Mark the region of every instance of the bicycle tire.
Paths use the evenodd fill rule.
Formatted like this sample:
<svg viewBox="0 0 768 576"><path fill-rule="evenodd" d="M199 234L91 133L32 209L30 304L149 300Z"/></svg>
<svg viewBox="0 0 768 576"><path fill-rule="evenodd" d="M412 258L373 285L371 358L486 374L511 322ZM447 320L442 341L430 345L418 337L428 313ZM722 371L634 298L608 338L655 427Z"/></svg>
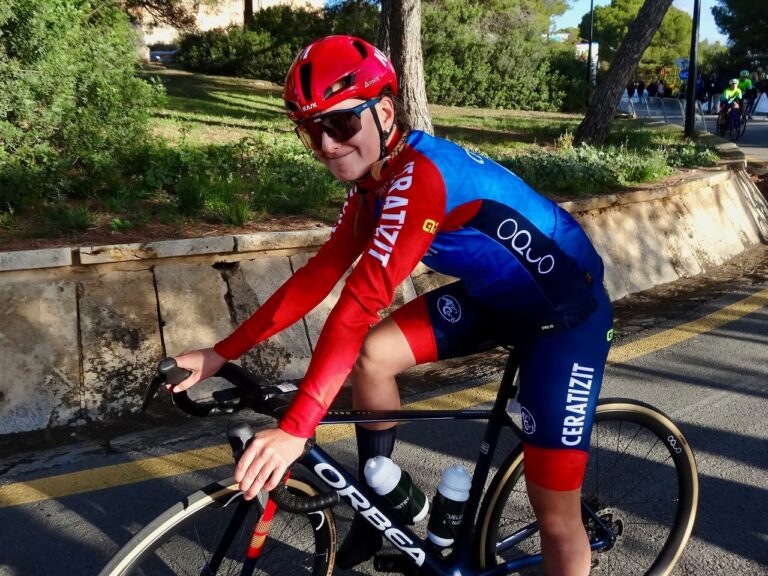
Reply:
<svg viewBox="0 0 768 576"><path fill-rule="evenodd" d="M717 134L721 137L725 137L727 129L727 117L724 117L723 114L719 114L716 123L716 130Z"/></svg>
<svg viewBox="0 0 768 576"><path fill-rule="evenodd" d="M264 491L250 503L246 503L232 478L211 484L187 497L164 512L133 537L111 560L99 576L135 576L240 574L246 549L255 527L261 518L266 497ZM336 547L336 528L332 510L328 509L308 514L294 514L278 509L275 513L254 574L287 575L295 574L319 576L330 576L333 570ZM218 570L214 573L209 567L209 560L234 512L242 502L248 511ZM318 491L306 480L295 476L288 480L289 490L313 496Z"/></svg>
<svg viewBox="0 0 768 576"><path fill-rule="evenodd" d="M728 123L728 127L729 139L734 143L740 136L740 123L739 119L729 116Z"/></svg>
<svg viewBox="0 0 768 576"><path fill-rule="evenodd" d="M745 133L746 128L747 124L747 120L748 120L746 111L742 111L741 116L740 114L739 129L739 137Z"/></svg>
<svg viewBox="0 0 768 576"><path fill-rule="evenodd" d="M616 576L641 574L653 576L668 575L677 563L693 529L698 501L698 477L694 456L684 436L670 419L652 406L632 400L606 398L598 404L591 442L590 455L583 487L583 496L592 509L619 534L619 540L608 550L593 552L593 564L606 569L600 572ZM479 567L486 568L519 556L540 553L539 536L535 534L499 556L496 545L509 534L536 521L525 491L522 447L518 446L501 466L488 489L479 514L477 551ZM594 532L594 527L586 523L587 533Z"/></svg>

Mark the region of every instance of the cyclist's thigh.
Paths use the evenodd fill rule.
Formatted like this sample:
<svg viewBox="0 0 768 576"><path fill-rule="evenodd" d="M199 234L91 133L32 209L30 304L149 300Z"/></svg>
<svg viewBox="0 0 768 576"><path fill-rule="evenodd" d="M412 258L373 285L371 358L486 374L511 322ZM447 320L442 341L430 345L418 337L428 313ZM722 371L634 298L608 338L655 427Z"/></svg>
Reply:
<svg viewBox="0 0 768 576"><path fill-rule="evenodd" d="M589 318L574 328L566 331L537 337L524 352L520 367L520 392L518 398L523 410L523 427L526 456L526 473L535 483L553 489L565 490L577 488L581 483L593 420L602 381L605 364L612 339L612 316L610 302L603 292L599 297L599 306Z"/></svg>
<svg viewBox="0 0 768 576"><path fill-rule="evenodd" d="M408 341L417 363L431 362L437 360L464 356L494 348L501 343L495 334L492 318L487 308L468 294L464 285L460 280L443 286L422 295L399 308L392 313L391 317L397 324Z"/></svg>

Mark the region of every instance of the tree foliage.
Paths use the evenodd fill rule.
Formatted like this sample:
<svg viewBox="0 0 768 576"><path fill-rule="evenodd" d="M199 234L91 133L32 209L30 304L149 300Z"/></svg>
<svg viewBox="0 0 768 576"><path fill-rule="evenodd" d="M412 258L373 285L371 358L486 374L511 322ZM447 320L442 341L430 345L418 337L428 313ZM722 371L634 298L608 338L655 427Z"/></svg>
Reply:
<svg viewBox="0 0 768 576"><path fill-rule="evenodd" d="M544 37L549 27L549 15L545 12L543 3L531 0L491 0L487 2L468 2L464 0L425 0L424 5L424 19L422 30L428 96L430 101L453 105L481 106L536 109L553 109L558 107L562 98L562 91L558 86L558 78L552 75L548 61L548 48Z"/></svg>
<svg viewBox="0 0 768 576"><path fill-rule="evenodd" d="M768 8L764 0L717 0L717 5L712 8L712 13L719 29L729 37L729 43L735 56L743 58L745 62L755 66L768 67Z"/></svg>
<svg viewBox="0 0 768 576"><path fill-rule="evenodd" d="M159 92L135 76L137 57L135 46L136 38L125 13L115 3L92 0L51 0L47 2L30 2L26 0L6 0L0 7L0 208L21 201L26 192L51 192L67 194L76 190L64 188L66 182L98 178L105 174L119 174L122 153L142 141L146 135L145 124L152 106L158 101Z"/></svg>
<svg viewBox="0 0 768 576"><path fill-rule="evenodd" d="M137 17L141 14L146 13L153 17L156 22L166 24L181 30L191 30L195 25L195 18L190 9L190 5L183 0L118 0L118 4L133 17ZM215 0L206 0L208 3L215 2Z"/></svg>
<svg viewBox="0 0 768 576"><path fill-rule="evenodd" d="M667 12L642 57L639 65L657 69L667 66L672 66L675 58L687 56L689 52L692 27L692 19L689 14L672 6ZM594 28L593 39L599 43L599 53L605 69L610 66L622 41L627 35L630 25L635 21L644 2L643 0L612 0L610 5L594 8ZM580 33L584 38L588 37L590 15L588 13L583 16L580 26Z"/></svg>
<svg viewBox="0 0 768 576"><path fill-rule="evenodd" d="M726 46L718 42L711 43L709 40L702 40L698 46L698 60L699 70L704 74L715 73L727 70L731 67L729 59L729 50Z"/></svg>
<svg viewBox="0 0 768 576"><path fill-rule="evenodd" d="M568 76L578 65L573 55L553 48L546 38L552 15L562 12L565 6L564 0L419 0L422 16L421 39L427 95L431 103L548 110L559 109L567 95L570 109L577 109L574 96L582 79ZM327 4L322 11L276 6L256 12L247 32L236 28L189 34L184 37L177 57L182 65L196 71L262 78L281 83L294 54L313 39L331 33L353 34L375 43L387 53L397 57L392 48L389 13L410 14L403 7L404 0L339 0ZM407 43L418 34L408 32Z"/></svg>

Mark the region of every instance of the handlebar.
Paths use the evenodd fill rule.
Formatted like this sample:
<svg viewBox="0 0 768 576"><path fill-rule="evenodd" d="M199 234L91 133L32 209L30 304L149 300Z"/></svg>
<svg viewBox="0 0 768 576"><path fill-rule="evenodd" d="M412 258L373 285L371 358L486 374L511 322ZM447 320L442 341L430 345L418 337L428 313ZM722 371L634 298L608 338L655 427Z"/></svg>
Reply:
<svg viewBox="0 0 768 576"><path fill-rule="evenodd" d="M288 383L277 385L267 384L238 365L228 362L214 375L234 385L233 388L212 392L212 401L203 402L190 398L186 391L171 394L174 405L190 415L204 417L221 414L229 414L249 407L258 413L279 419L290 404L289 394L297 390L297 386ZM318 511L336 505L340 499L335 492L323 493L312 496L300 496L290 492L285 483L291 469L280 484L269 495L279 508L295 513L306 513ZM161 384L178 384L187 378L191 372L178 366L174 358L165 358L158 364L158 373L150 383L145 393L142 412L146 410ZM242 422L229 427L227 437L233 452L233 457L237 462L255 434L249 424Z"/></svg>
<svg viewBox="0 0 768 576"><path fill-rule="evenodd" d="M290 468L289 472L278 486L270 492L270 496L278 507L293 513L306 513L319 511L326 508L334 506L340 501L337 492L322 493L312 496L302 496L290 492L286 484L287 479L290 474ZM253 438L254 434L252 428L246 423L240 423L228 428L227 436L233 451L236 462Z"/></svg>

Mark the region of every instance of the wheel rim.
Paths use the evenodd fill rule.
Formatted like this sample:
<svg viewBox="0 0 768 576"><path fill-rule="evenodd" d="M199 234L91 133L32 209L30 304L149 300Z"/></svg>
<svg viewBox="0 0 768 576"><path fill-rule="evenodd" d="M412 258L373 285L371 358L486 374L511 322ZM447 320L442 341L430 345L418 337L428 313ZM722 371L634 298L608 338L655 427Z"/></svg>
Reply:
<svg viewBox="0 0 768 576"><path fill-rule="evenodd" d="M608 412L599 412L592 437L592 447L583 489L584 499L601 519L616 531L617 540L604 550L593 553L593 566L599 567L602 573L618 576L630 576L648 574L667 575L676 562L692 526L693 518L686 524L687 502L691 497L685 478L679 477L672 456L680 457L668 441L634 422L618 421ZM500 515L490 524L499 526L499 531L489 530L489 538L497 544L536 521L527 500L523 476L519 467L509 475L514 485ZM506 549L496 548L495 559L490 550L486 553L487 564L513 560L526 555L540 553L540 541L537 534L522 542L505 544ZM592 539L601 534L595 522L586 521L586 527ZM539 574L537 567L521 574ZM627 418L625 411L620 417Z"/></svg>
<svg viewBox="0 0 768 576"><path fill-rule="evenodd" d="M231 497L213 501L198 512L182 520L149 547L126 573L141 576L168 576L172 575L211 576L210 560L239 504L243 502L241 493L232 488ZM312 515L292 514L279 510L275 514L256 564L255 574L303 575L308 574L327 573L330 554L326 546L319 547L326 550L319 557L317 553L317 536L326 532L317 530L328 518L321 512ZM220 576L241 573L247 548L262 512L261 504L255 503L249 506L245 519L240 526L216 573ZM292 492L299 488L302 493L312 490L305 484L291 480Z"/></svg>

